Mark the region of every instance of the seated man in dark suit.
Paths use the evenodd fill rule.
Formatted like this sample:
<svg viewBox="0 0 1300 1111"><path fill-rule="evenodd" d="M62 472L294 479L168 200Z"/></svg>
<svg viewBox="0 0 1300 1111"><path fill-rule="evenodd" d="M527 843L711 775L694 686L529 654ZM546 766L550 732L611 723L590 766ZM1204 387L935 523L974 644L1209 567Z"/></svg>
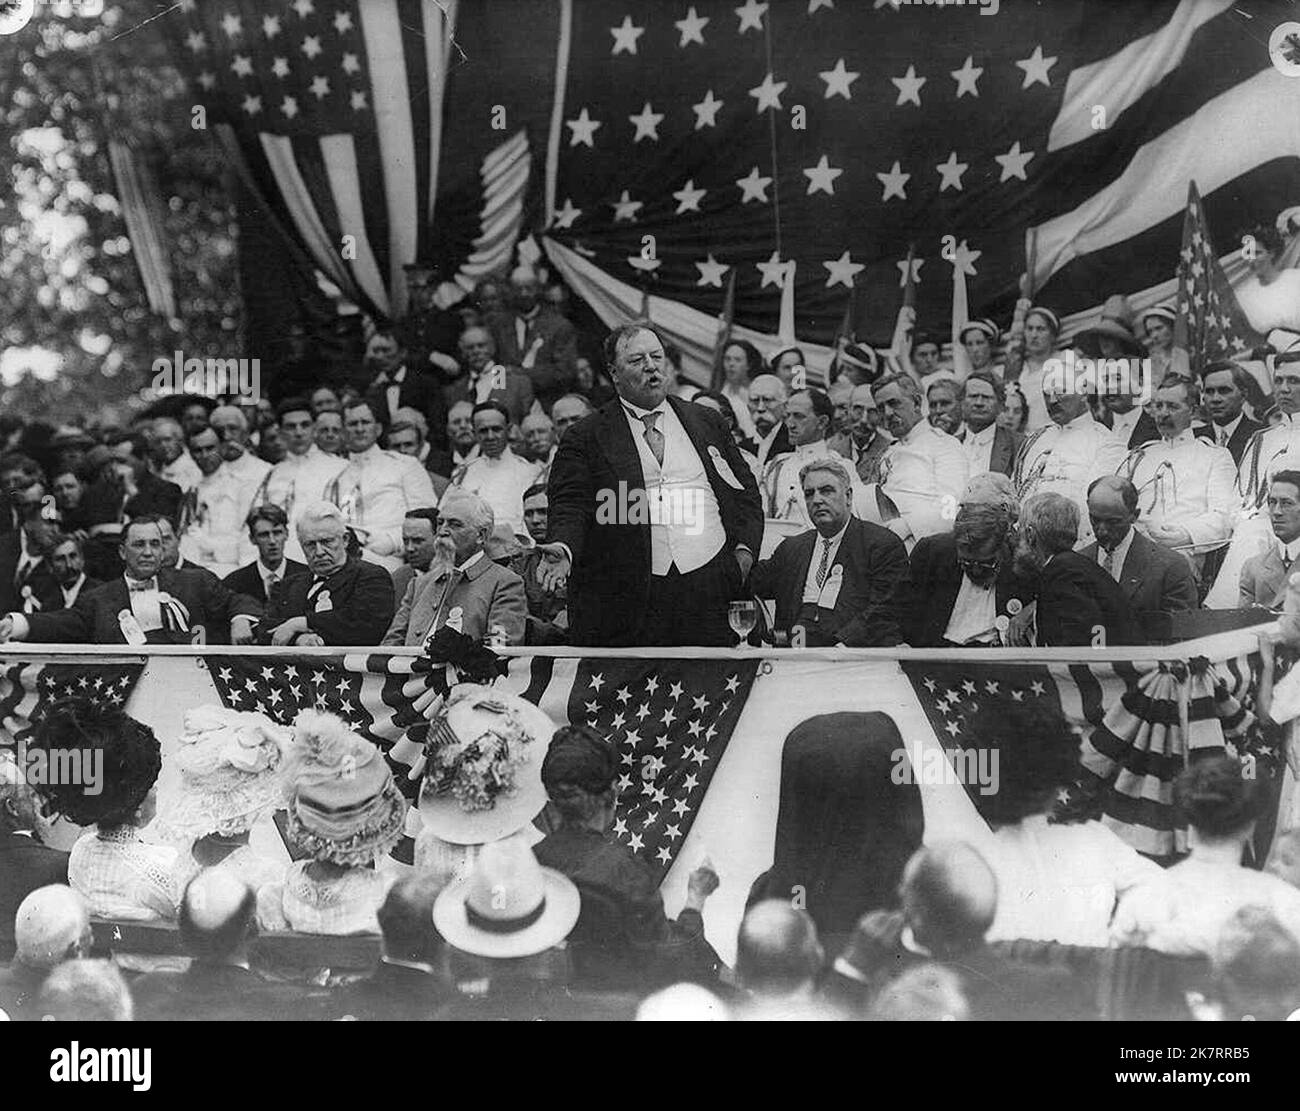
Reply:
<svg viewBox="0 0 1300 1111"><path fill-rule="evenodd" d="M1040 646L1083 646L1100 647L1144 644L1143 635L1117 582L1095 562L1073 550L1078 538L1079 511L1074 501L1050 492L1030 496L1022 507L1014 570L1037 585L1037 641Z"/></svg>
<svg viewBox="0 0 1300 1111"><path fill-rule="evenodd" d="M1003 627L1033 599L1032 590L1018 579L1013 569L1012 535L1014 522L1007 505L962 503L959 507L953 531L921 538L911 556L910 592L904 621L907 643L914 647L996 646L1007 643Z"/></svg>
<svg viewBox="0 0 1300 1111"><path fill-rule="evenodd" d="M402 878L390 889L377 914L382 936L382 958L372 975L341 990L330 1004L332 1016L368 1021L419 1021L440 1018L453 993L443 970L443 941L433 925L433 907L443 884L430 874L418 874Z"/></svg>
<svg viewBox="0 0 1300 1111"><path fill-rule="evenodd" d="M1216 443L1229 451L1235 464L1239 466L1246 447L1252 436L1265 426L1260 422L1252 419L1242 411L1249 394L1258 391L1246 369L1238 363L1227 361L1211 362L1202 373L1202 396L1205 409L1211 420L1211 428Z"/></svg>
<svg viewBox="0 0 1300 1111"><path fill-rule="evenodd" d="M787 634L793 643L814 646L840 645L852 647L894 646L901 641L900 610L908 579L908 559L904 545L891 531L851 516L852 481L844 464L833 457L811 461L800 469L800 483L813 529L782 541L770 559L758 563L752 570L751 589L757 598L776 598L775 631Z"/></svg>
<svg viewBox="0 0 1300 1111"><path fill-rule="evenodd" d="M1291 571L1300 569L1294 565L1300 550L1300 471L1280 470L1273 475L1268 491L1267 503L1274 540L1267 550L1247 560L1240 573L1239 604L1243 607L1258 605L1273 609L1282 607Z"/></svg>
<svg viewBox="0 0 1300 1111"><path fill-rule="evenodd" d="M40 609L46 613L70 608L83 593L87 593L101 585L101 580L89 577L85 572L84 547L80 537L60 533L53 538L48 559L53 580L40 597Z"/></svg>
<svg viewBox="0 0 1300 1111"><path fill-rule="evenodd" d="M256 897L252 890L233 874L218 867L203 870L187 884L180 905L178 921L181 943L192 961L185 972L150 972L131 985L138 1021L268 1021L317 1017L325 1001L324 992L266 980L249 967L251 944L256 937Z"/></svg>
<svg viewBox="0 0 1300 1111"><path fill-rule="evenodd" d="M1144 614L1181 612L1197 608L1199 599L1191 561L1181 553L1149 539L1133 526L1139 515L1139 493L1131 481L1118 475L1097 478L1089 487L1087 497L1089 515L1097 541L1081 550L1081 555L1094 561L1118 583L1132 610L1141 622Z"/></svg>
<svg viewBox="0 0 1300 1111"><path fill-rule="evenodd" d="M466 329L459 338L459 351L462 374L444 387L444 396L448 408L460 401L467 401L473 405L489 400L500 402L508 411L511 424L517 426L532 409L534 402L533 385L528 373L513 366L507 367L496 361L496 344L490 331L484 327L475 326Z"/></svg>
<svg viewBox="0 0 1300 1111"><path fill-rule="evenodd" d="M365 365L375 376L364 394L373 415L384 427L396 422L398 410L409 406L423 414L440 445L441 433L446 421L446 409L441 390L434 376L423 371L408 361L408 351L401 337L392 328L380 328L373 333L367 343Z"/></svg>
<svg viewBox="0 0 1300 1111"><path fill-rule="evenodd" d="M109 444L114 457L111 470L87 491L83 503L88 509L88 522L92 531L120 531L120 523L144 515L164 516L175 524L179 519L184 501L184 493L180 486L154 475L148 468L148 444L142 435L122 435Z"/></svg>
<svg viewBox="0 0 1300 1111"><path fill-rule="evenodd" d="M862 1018L873 1001L906 971L934 961L958 974L974 1020L1089 1018L1088 1004L1066 970L1036 967L1007 958L991 948L984 939L996 914L998 893L995 875L983 857L965 842L942 842L917 850L905 868L899 890L901 910L876 910L863 917L844 952L837 957L825 985L826 997L851 1017Z"/></svg>
<svg viewBox="0 0 1300 1111"><path fill-rule="evenodd" d="M25 640L37 643L90 643L99 644L192 643L200 626L209 640L218 640L228 630L234 644L253 643L252 625L260 619L263 607L254 599L229 591L209 573L162 568L163 542L158 518L147 514L131 519L119 544L119 555L125 565L125 574L79 596L72 608L51 613L9 614L0 619L0 640Z"/></svg>
<svg viewBox="0 0 1300 1111"><path fill-rule="evenodd" d="M41 798L25 780L25 767L6 751L0 754L0 964L9 960L14 956L14 922L19 905L32 891L50 884L67 884L68 853L45 846L40 833L44 825Z"/></svg>
<svg viewBox="0 0 1300 1111"><path fill-rule="evenodd" d="M247 519L250 540L258 552L258 560L227 575L223 582L228 589L255 598L265 605L278 583L288 578L309 573L305 564L285 558L285 547L288 537L288 515L278 505L266 504L254 507Z"/></svg>
<svg viewBox="0 0 1300 1111"><path fill-rule="evenodd" d="M444 626L480 641L499 636L507 645L523 644L526 605L524 585L517 573L492 561L485 549L494 527L493 511L480 497L453 489L441 502L434 556L429 571L409 584L382 639L382 644L419 646Z"/></svg>
<svg viewBox="0 0 1300 1111"><path fill-rule="evenodd" d="M0 535L0 612L16 610L26 613L40 611L43 599L54 587L54 579L47 556L59 527L50 510L44 510L45 490L43 484L37 482L14 492L12 499L20 519L20 526L11 532Z"/></svg>
<svg viewBox="0 0 1300 1111"><path fill-rule="evenodd" d="M305 509L297 524L298 537L308 562L310 574L296 576L277 586L259 630L259 641L277 646L295 644L302 646L378 646L393 616L395 606L392 580L388 570L348 553L348 529L340 509L325 501Z"/></svg>

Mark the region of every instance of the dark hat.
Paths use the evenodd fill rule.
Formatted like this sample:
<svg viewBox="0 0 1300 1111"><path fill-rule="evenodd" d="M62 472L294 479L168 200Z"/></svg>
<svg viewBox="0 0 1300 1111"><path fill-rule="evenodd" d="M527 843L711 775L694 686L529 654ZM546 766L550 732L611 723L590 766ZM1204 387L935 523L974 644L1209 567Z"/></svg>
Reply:
<svg viewBox="0 0 1300 1111"><path fill-rule="evenodd" d="M556 731L541 767L541 778L548 791L555 785L561 784L577 786L592 794L599 794L609 789L617 775L617 756L614 746L592 728L580 725L563 727Z"/></svg>

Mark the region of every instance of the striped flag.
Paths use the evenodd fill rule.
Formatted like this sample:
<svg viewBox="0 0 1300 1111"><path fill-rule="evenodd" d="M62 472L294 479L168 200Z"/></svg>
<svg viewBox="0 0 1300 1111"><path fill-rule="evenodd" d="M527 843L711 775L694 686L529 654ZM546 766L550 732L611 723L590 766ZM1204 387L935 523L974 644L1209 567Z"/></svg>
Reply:
<svg viewBox="0 0 1300 1111"><path fill-rule="evenodd" d="M33 723L50 702L69 697L83 697L116 705L125 705L144 670L144 658L121 660L110 658L92 663L61 663L16 659L7 660L0 671L0 749L12 748L25 739Z"/></svg>

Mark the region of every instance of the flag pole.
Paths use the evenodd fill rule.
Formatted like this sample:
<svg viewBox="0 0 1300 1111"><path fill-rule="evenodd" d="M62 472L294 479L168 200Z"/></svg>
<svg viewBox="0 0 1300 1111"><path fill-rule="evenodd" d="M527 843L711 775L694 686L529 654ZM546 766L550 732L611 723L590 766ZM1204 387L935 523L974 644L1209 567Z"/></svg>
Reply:
<svg viewBox="0 0 1300 1111"><path fill-rule="evenodd" d="M723 308L719 318L719 327L715 343L710 384L710 388L716 391L721 389L723 384L723 373L722 368L723 354L727 345L730 341L733 327L736 274L736 267L732 266L729 270L728 282L724 298Z"/></svg>

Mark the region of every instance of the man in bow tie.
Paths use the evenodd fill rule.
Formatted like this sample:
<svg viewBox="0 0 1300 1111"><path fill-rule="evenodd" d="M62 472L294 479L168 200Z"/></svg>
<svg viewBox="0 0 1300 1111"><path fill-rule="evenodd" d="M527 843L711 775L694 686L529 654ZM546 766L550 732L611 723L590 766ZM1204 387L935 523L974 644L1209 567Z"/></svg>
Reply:
<svg viewBox="0 0 1300 1111"><path fill-rule="evenodd" d="M311 574L291 576L277 588L268 603L260 641L278 646L372 646L378 644L394 613L394 595L391 577L382 567L348 555L347 526L341 511L331 503L321 502L306 508L297 522L297 534Z"/></svg>
<svg viewBox="0 0 1300 1111"><path fill-rule="evenodd" d="M445 427L447 410L434 376L419 372L408 364L407 348L394 330L381 328L373 334L367 344L365 362L375 375L365 395L374 416L384 427L398 420L398 409L412 407L419 411L427 421L435 447L443 447L442 431Z"/></svg>
<svg viewBox="0 0 1300 1111"><path fill-rule="evenodd" d="M191 644L201 628L206 639L221 639L228 624L231 643L252 644L254 624L261 618L262 607L255 599L233 592L211 576L198 571L163 567L163 539L158 516L143 515L133 518L127 526L118 550L126 571L122 575L78 596L71 608L52 613L10 614L0 619L0 640L25 640L36 643L64 642L106 644Z"/></svg>
<svg viewBox="0 0 1300 1111"><path fill-rule="evenodd" d="M387 645L422 645L441 628L449 627L476 640L493 638L510 645L523 644L527 606L524 583L518 574L493 562L484 550L495 523L492 508L481 498L452 487L439 506L434 558L428 571L410 582L382 642Z"/></svg>
<svg viewBox="0 0 1300 1111"><path fill-rule="evenodd" d="M507 367L496 361L496 343L488 328L476 326L465 330L458 341L463 374L444 388L445 401L449 407L463 400L475 405L490 400L501 403L508 411L510 423L518 425L534 407L533 385L527 373L515 367Z"/></svg>

